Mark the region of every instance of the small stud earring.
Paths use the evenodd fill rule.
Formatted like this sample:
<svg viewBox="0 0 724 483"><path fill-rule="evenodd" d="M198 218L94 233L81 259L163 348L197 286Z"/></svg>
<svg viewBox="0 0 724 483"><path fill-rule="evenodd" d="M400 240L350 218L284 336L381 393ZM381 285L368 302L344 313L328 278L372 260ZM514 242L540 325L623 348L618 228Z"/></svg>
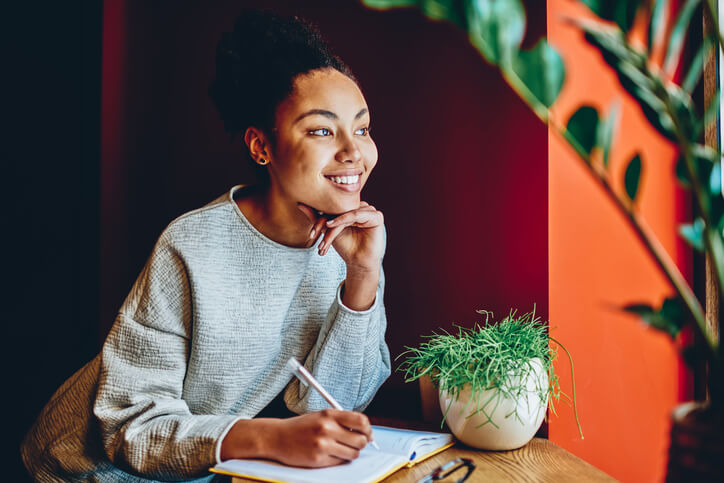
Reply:
<svg viewBox="0 0 724 483"><path fill-rule="evenodd" d="M269 161L263 158L261 158L256 162L260 165L264 165L268 164Z"/></svg>

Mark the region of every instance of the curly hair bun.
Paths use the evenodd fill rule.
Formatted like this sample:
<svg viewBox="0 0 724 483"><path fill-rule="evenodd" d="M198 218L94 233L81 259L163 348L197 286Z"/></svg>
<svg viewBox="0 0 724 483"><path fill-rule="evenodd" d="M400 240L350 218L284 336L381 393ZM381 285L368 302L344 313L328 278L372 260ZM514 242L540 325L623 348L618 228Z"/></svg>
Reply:
<svg viewBox="0 0 724 483"><path fill-rule="evenodd" d="M235 21L233 32L224 33L217 46L216 57L216 75L209 89L209 94L223 120L225 130L233 136L251 126L257 126L269 134L274 125L274 116L277 106L291 94L294 80L298 75L322 68L334 68L357 82L350 70L330 49L318 30L310 23L297 17L283 17L260 10L246 10Z"/></svg>

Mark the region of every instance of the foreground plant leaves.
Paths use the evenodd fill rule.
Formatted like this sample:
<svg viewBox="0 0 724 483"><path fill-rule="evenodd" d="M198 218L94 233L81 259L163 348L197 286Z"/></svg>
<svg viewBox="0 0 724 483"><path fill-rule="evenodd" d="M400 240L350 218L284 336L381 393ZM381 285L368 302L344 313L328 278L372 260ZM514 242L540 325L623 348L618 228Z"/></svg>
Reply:
<svg viewBox="0 0 724 483"><path fill-rule="evenodd" d="M693 223L680 225L679 230L680 235L693 247L700 252L705 252L705 242L704 238L705 226L703 219L699 216Z"/></svg>
<svg viewBox="0 0 724 483"><path fill-rule="evenodd" d="M567 129L583 150L590 155L596 144L599 120L599 116L597 110L591 106L581 106L570 118L567 125Z"/></svg>
<svg viewBox="0 0 724 483"><path fill-rule="evenodd" d="M674 84L665 82L648 68L647 54L630 46L621 30L594 22L574 19L570 20L584 31L586 40L599 50L607 64L613 68L617 75L621 84L637 101L649 122L663 135L670 140L678 142L674 120L666 109L668 105L673 111L680 129L688 140L696 141L699 124L693 101L686 91Z"/></svg>
<svg viewBox="0 0 724 483"><path fill-rule="evenodd" d="M612 105L609 111L608 115L603 122L599 123L597 134L597 145L601 148L604 167L608 166L610 151L614 136L617 129L620 115L620 104L617 102Z"/></svg>
<svg viewBox="0 0 724 483"><path fill-rule="evenodd" d="M545 39L540 39L532 49L518 51L511 68L527 87L533 97L525 99L531 104L539 103L549 108L556 100L562 88L565 76L565 67L560 54L548 44Z"/></svg>
<svg viewBox="0 0 724 483"><path fill-rule="evenodd" d="M525 31L526 20L524 8L520 0L476 0L467 2L466 11L469 35L472 42L489 62L496 65L501 64L510 65L521 45Z"/></svg>
<svg viewBox="0 0 724 483"><path fill-rule="evenodd" d="M603 19L615 22L623 32L627 32L633 24L634 19L641 2L640 0L581 0L581 2L588 6L596 15Z"/></svg>
<svg viewBox="0 0 724 483"><path fill-rule="evenodd" d="M624 183L627 194L633 203L635 200L638 192L642 165L640 155L636 154L629 163L626 169L624 177Z"/></svg>
<svg viewBox="0 0 724 483"><path fill-rule="evenodd" d="M647 304L632 304L624 307L625 311L638 315L647 324L656 329L666 332L673 338L677 336L686 321L686 313L679 297L676 296L665 299L660 309L656 310L651 306Z"/></svg>

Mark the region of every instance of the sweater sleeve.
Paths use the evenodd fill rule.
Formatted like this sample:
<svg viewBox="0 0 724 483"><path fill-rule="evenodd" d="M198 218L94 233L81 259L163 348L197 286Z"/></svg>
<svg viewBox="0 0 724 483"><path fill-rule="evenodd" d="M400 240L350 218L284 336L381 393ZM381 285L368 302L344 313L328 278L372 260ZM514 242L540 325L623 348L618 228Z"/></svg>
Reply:
<svg viewBox="0 0 724 483"><path fill-rule="evenodd" d="M384 271L380 268L380 278L374 303L370 308L364 311L355 311L345 306L341 299L342 284L338 287L336 295L321 329L317 341L303 364L314 376L335 398L345 409L362 411L368 406L378 389L390 374L390 355L385 341L386 317L383 299L385 280ZM285 393L285 401L290 410L300 414L329 408L329 404L315 391L301 384L295 377Z"/></svg>
<svg viewBox="0 0 724 483"><path fill-rule="evenodd" d="M203 474L216 463L216 443L239 417L231 415L193 415L182 396L191 329L191 308L188 282L183 260L161 239L123 306L103 347L101 357L101 371L94 409L94 413L99 421L104 449L110 460L120 468L152 478L177 478Z"/></svg>

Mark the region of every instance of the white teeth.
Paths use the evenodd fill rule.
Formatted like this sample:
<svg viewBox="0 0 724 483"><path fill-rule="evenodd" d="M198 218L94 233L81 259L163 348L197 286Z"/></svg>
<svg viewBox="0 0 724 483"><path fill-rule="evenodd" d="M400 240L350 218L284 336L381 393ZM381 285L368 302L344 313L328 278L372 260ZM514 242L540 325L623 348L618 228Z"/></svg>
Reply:
<svg viewBox="0 0 724 483"><path fill-rule="evenodd" d="M328 178L336 183L341 184L354 184L358 182L359 180L359 175L356 175L352 176L344 176L328 177Z"/></svg>

